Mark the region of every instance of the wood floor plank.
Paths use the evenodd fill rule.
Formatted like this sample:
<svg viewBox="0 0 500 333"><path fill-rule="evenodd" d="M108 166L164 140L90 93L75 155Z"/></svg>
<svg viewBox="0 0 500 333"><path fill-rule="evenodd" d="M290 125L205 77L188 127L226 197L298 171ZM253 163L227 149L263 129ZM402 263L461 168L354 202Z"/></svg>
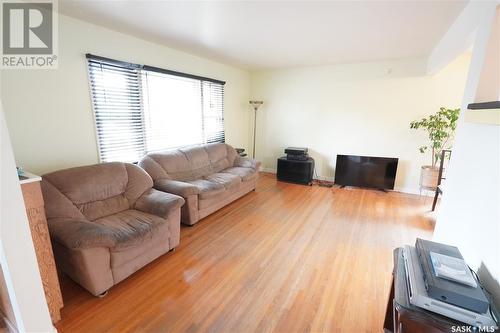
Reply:
<svg viewBox="0 0 500 333"><path fill-rule="evenodd" d="M95 298L67 278L61 282L65 306L62 310L62 319L57 325L58 332L317 332L380 332L390 286L392 265L392 249L407 243L414 243L416 237L431 238L434 224L428 213L429 204L417 196L393 192L387 193L361 189L344 189L297 185L279 182L271 174L262 174L256 190L204 219L193 227L183 227L181 231L181 243L175 251L162 256L110 290L106 298Z"/></svg>

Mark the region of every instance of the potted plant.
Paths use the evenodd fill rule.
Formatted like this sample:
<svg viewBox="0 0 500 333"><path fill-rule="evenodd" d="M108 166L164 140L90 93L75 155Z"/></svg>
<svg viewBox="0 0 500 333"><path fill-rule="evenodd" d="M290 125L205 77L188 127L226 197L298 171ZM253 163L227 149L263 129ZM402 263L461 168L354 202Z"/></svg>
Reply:
<svg viewBox="0 0 500 333"><path fill-rule="evenodd" d="M428 117L424 118L419 121L413 121L409 124L411 129L423 129L427 131L430 144L418 148L421 153L426 153L429 149L431 152L431 165L422 165L420 183L421 188L431 189L435 189L437 185L439 170L438 163L441 157L441 153L443 149L450 149L457 123L460 111L460 109L449 109L442 106L438 112Z"/></svg>

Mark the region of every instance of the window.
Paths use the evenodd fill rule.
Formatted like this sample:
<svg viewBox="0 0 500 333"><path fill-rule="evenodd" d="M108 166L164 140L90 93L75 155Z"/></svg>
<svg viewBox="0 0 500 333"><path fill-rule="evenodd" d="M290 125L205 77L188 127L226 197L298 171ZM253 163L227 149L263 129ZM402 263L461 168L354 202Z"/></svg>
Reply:
<svg viewBox="0 0 500 333"><path fill-rule="evenodd" d="M118 161L135 162L141 159L145 153L201 143L224 142L224 82L207 78L146 66L122 62L87 54L90 88L93 105L100 158L101 162Z"/></svg>

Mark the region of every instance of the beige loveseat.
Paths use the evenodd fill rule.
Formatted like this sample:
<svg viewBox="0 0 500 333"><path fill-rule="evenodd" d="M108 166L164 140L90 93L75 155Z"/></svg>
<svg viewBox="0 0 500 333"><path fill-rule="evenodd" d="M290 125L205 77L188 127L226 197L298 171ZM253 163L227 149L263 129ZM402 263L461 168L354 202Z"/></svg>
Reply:
<svg viewBox="0 0 500 333"><path fill-rule="evenodd" d="M185 201L180 197L153 189L153 181L145 171L133 164L119 163L106 163L96 165L73 168L54 172L43 176L42 187L48 224L55 257L58 267L92 294L97 295L101 294L145 265L178 245L180 236L180 208Z"/></svg>
<svg viewBox="0 0 500 333"><path fill-rule="evenodd" d="M149 154L140 161L139 165L150 174L153 179L155 188L162 191L179 195L186 199L186 204L182 207L181 216L181 223L189 225L193 225L202 218L221 208L240 197L255 189L257 180L260 163L251 159L239 157L234 148L227 144L221 143L216 143L189 147L175 150Z"/></svg>

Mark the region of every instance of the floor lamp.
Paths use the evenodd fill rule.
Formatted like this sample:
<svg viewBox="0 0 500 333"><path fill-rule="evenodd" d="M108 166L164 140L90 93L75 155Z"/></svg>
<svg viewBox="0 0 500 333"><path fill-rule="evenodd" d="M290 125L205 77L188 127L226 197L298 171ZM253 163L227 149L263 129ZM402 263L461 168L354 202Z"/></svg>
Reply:
<svg viewBox="0 0 500 333"><path fill-rule="evenodd" d="M252 157L255 158L255 153L256 135L256 129L257 111L259 107L263 104L263 101L259 101L254 100L250 101L249 102L253 108L254 112L254 119L253 138L253 144Z"/></svg>

